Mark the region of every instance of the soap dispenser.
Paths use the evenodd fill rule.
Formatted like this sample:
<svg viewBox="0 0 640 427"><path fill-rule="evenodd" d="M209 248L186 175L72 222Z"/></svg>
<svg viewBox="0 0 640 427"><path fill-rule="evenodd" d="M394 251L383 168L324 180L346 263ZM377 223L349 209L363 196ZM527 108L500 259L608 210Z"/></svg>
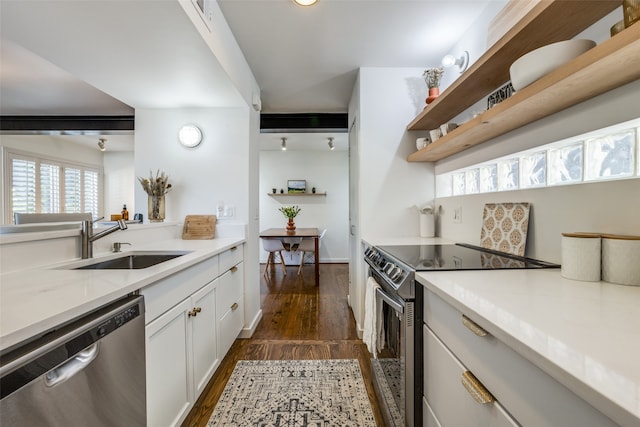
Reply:
<svg viewBox="0 0 640 427"><path fill-rule="evenodd" d="M121 213L122 217L122 219L126 221L127 220L129 219L129 214L126 205L127 204L123 205L123 209Z"/></svg>

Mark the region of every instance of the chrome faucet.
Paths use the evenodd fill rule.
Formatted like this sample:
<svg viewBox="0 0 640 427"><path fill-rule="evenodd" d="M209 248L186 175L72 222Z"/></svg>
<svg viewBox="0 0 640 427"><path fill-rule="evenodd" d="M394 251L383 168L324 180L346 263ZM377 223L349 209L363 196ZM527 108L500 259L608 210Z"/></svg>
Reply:
<svg viewBox="0 0 640 427"><path fill-rule="evenodd" d="M91 221L86 220L82 222L82 230L81 234L82 240L82 259L93 258L93 242L114 232L120 230L125 230L128 228L124 220L118 220L117 224L96 234L93 234L93 227Z"/></svg>

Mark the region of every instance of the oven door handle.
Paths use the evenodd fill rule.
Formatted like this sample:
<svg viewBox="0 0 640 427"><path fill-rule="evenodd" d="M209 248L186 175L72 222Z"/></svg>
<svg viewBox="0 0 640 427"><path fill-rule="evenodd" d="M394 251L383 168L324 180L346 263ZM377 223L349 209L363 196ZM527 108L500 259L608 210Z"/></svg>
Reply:
<svg viewBox="0 0 640 427"><path fill-rule="evenodd" d="M386 303L393 309L400 314L403 314L404 310L404 306L393 299L386 294L382 289L383 288L376 288L376 296L380 298Z"/></svg>

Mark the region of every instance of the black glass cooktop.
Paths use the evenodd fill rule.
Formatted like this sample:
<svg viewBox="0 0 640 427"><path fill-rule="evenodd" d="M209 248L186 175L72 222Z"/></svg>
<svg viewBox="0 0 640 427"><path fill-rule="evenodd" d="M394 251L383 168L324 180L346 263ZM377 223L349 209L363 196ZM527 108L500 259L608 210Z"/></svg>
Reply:
<svg viewBox="0 0 640 427"><path fill-rule="evenodd" d="M413 245L391 246L378 246L379 249L417 271L440 270L444 271L451 270L474 270L497 269L524 269L559 268L560 265L542 261L489 250L476 246L464 244L445 244L441 245Z"/></svg>

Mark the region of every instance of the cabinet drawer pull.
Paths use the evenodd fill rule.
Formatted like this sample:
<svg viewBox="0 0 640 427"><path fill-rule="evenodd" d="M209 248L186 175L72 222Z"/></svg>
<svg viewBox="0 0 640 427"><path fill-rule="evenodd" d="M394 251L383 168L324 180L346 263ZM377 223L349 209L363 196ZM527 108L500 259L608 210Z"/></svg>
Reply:
<svg viewBox="0 0 640 427"><path fill-rule="evenodd" d="M195 307L194 309L188 312L188 316L191 317L195 317L199 313L203 310L202 309L201 307Z"/></svg>
<svg viewBox="0 0 640 427"><path fill-rule="evenodd" d="M234 251L237 250L237 246L234 246L230 248L230 251Z"/></svg>
<svg viewBox="0 0 640 427"><path fill-rule="evenodd" d="M234 266L229 270L233 273L234 273L238 271L238 268L235 266Z"/></svg>
<svg viewBox="0 0 640 427"><path fill-rule="evenodd" d="M231 307L231 310L234 311L239 307L238 303L233 303Z"/></svg>
<svg viewBox="0 0 640 427"><path fill-rule="evenodd" d="M461 381L462 384L470 395L477 403L484 404L490 403L495 400L491 393L487 390L479 380L469 371L462 372Z"/></svg>
<svg viewBox="0 0 640 427"><path fill-rule="evenodd" d="M476 335L481 337L485 337L489 333L476 323L463 314L462 317L462 322L464 326Z"/></svg>

